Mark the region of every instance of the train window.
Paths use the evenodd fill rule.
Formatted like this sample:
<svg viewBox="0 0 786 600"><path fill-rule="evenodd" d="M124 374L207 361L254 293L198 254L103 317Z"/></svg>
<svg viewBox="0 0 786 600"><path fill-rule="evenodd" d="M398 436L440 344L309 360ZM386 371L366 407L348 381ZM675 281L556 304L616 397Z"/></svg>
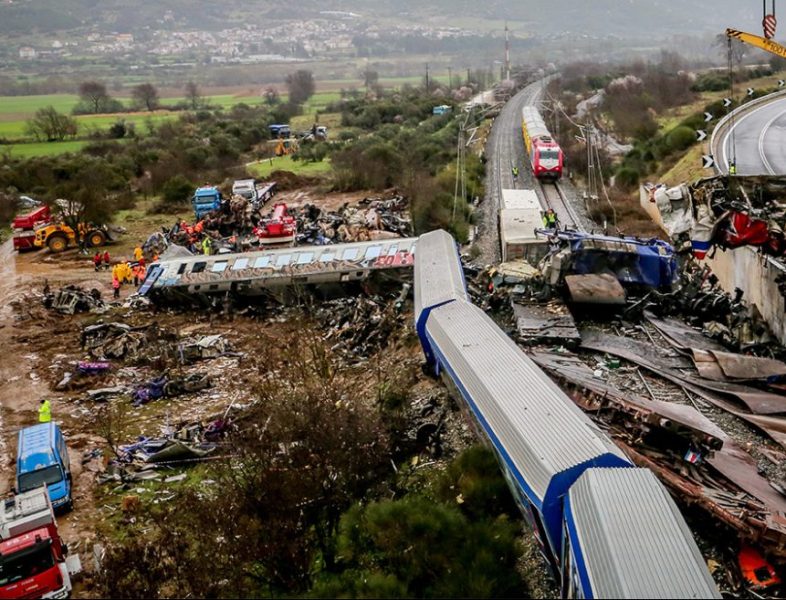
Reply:
<svg viewBox="0 0 786 600"><path fill-rule="evenodd" d="M297 258L297 264L307 264L313 261L314 253L312 252L305 252L299 254Z"/></svg>
<svg viewBox="0 0 786 600"><path fill-rule="evenodd" d="M320 255L319 260L321 262L330 262L334 260L335 258L335 254L331 252L324 252Z"/></svg>
<svg viewBox="0 0 786 600"><path fill-rule="evenodd" d="M378 245L374 245L376 246L371 246L367 248L365 255L365 259L373 259L379 257L381 254L382 247Z"/></svg>
<svg viewBox="0 0 786 600"><path fill-rule="evenodd" d="M342 258L344 260L355 260L358 256L359 248L348 248L343 251Z"/></svg>
<svg viewBox="0 0 786 600"><path fill-rule="evenodd" d="M206 267L207 263L203 261L194 263L192 268L191 273L200 273L204 271Z"/></svg>
<svg viewBox="0 0 786 600"><path fill-rule="evenodd" d="M398 251L398 246L399 245L395 244L389 247L387 254L389 256L395 256Z"/></svg>
<svg viewBox="0 0 786 600"><path fill-rule="evenodd" d="M182 263L179 267L177 273L178 275L182 275L185 271L187 266L187 263Z"/></svg>
<svg viewBox="0 0 786 600"><path fill-rule="evenodd" d="M215 273L220 273L226 270L228 262L226 261L219 261L221 262L217 262L212 265L211 271Z"/></svg>
<svg viewBox="0 0 786 600"><path fill-rule="evenodd" d="M259 257L255 260L254 267L254 268L258 268L267 267L270 263L270 257L268 256L261 256L263 257Z"/></svg>
<svg viewBox="0 0 786 600"><path fill-rule="evenodd" d="M540 150L540 160L558 160L559 154L557 150L544 149Z"/></svg>
<svg viewBox="0 0 786 600"><path fill-rule="evenodd" d="M238 260L237 258L233 264L232 269L233 270L240 270L248 268L249 260L248 258L238 258Z"/></svg>
<svg viewBox="0 0 786 600"><path fill-rule="evenodd" d="M286 265L290 263L291 258L291 254L282 254L277 257L276 261L276 265L277 267L281 267Z"/></svg>

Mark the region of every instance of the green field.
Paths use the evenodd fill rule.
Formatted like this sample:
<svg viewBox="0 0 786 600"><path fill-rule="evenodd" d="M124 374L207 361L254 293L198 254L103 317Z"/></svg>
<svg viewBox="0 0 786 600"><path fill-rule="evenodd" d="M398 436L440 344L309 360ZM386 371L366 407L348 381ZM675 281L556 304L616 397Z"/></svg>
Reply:
<svg viewBox="0 0 786 600"><path fill-rule="evenodd" d="M314 176L323 175L329 173L331 169L331 164L328 159L321 162L294 161L288 156L267 159L254 163L250 163L246 165L248 172L255 177L264 178L269 177L272 172L278 170L289 171L299 175L310 176Z"/></svg>
<svg viewBox="0 0 786 600"><path fill-rule="evenodd" d="M88 142L74 141L54 143L38 143L27 137L25 130L26 120L33 116L36 110L50 106L61 112L69 114L79 101L78 96L71 93L34 96L0 96L0 138L23 142L2 147L11 149L12 156L28 157L39 155L51 155L78 150ZM137 135L147 135L147 123L158 124L165 121L178 118L181 112L162 110L156 111L75 116L80 125L79 137L87 136L93 130L106 130L113 124L121 120L134 125ZM340 94L336 91L318 92L304 104L304 115L293 119L293 127L305 130L311 126L317 112L323 112L327 105L340 99ZM238 103L256 104L262 101L261 96L225 95L209 95L204 97L211 105L229 109ZM330 128L331 136L335 136L340 121L338 115L322 114L318 121ZM168 97L161 100L163 107L185 101L185 97ZM116 98L127 105L130 99L126 97Z"/></svg>
<svg viewBox="0 0 786 600"><path fill-rule="evenodd" d="M77 140L75 141L53 142L40 142L6 145L0 145L0 154L4 153L6 150L10 150L11 157L28 158L36 156L56 155L71 152L77 152L90 142L87 141Z"/></svg>

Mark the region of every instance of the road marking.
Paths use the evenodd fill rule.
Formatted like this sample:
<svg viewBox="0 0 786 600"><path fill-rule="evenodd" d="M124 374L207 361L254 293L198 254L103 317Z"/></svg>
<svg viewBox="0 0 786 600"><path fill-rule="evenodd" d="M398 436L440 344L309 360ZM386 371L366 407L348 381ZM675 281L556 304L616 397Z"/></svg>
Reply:
<svg viewBox="0 0 786 600"><path fill-rule="evenodd" d="M766 169L770 175L775 175L775 172L768 160L764 152L763 143L764 145L764 138L768 130L777 119L786 114L786 110L783 110L768 121L761 131L758 140L758 149L761 160Z"/></svg>
<svg viewBox="0 0 786 600"><path fill-rule="evenodd" d="M734 130L744 121L751 116L759 111L769 107L775 103L783 100L783 98L778 99L764 104L746 113L738 119L735 119L734 125L728 129L721 142L721 159L719 164L725 165L725 170L727 173L729 164L727 148L729 138Z"/></svg>

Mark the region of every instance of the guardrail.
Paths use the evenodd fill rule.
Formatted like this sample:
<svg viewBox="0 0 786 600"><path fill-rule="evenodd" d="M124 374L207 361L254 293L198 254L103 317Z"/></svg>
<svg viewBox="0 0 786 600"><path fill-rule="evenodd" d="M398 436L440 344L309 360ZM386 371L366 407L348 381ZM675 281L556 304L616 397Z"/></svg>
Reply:
<svg viewBox="0 0 786 600"><path fill-rule="evenodd" d="M758 106L778 99L782 97L786 97L786 90L782 90L759 97L736 108L721 119L714 128L710 138L710 153L714 156L719 156L717 153L718 149L717 145L719 140L722 136L721 133L727 126L732 118L741 115ZM718 161L716 161L714 167L716 174L724 174Z"/></svg>

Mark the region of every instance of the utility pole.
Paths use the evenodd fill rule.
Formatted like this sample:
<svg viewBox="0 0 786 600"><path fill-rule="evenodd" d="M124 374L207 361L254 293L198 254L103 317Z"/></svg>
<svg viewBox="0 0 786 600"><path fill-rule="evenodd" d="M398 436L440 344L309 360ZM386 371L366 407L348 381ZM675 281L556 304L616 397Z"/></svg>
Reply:
<svg viewBox="0 0 786 600"><path fill-rule="evenodd" d="M428 93L430 92L429 68L429 64L427 63L426 63L425 84L427 94Z"/></svg>
<svg viewBox="0 0 786 600"><path fill-rule="evenodd" d="M467 86L470 86L471 82L471 73L470 68L467 68Z"/></svg>
<svg viewBox="0 0 786 600"><path fill-rule="evenodd" d="M510 81L510 60L509 37L509 31L507 21L505 21L505 79Z"/></svg>
<svg viewBox="0 0 786 600"><path fill-rule="evenodd" d="M449 65L448 70L449 79L448 81L449 91L452 91L452 69Z"/></svg>

